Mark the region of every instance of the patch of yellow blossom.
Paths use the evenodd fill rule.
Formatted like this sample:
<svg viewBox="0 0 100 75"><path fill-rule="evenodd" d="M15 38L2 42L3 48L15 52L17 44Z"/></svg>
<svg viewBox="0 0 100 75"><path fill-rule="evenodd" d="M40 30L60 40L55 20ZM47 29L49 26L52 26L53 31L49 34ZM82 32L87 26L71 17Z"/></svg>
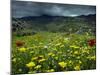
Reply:
<svg viewBox="0 0 100 75"><path fill-rule="evenodd" d="M39 69L43 66L40 65L38 65L33 68L38 69Z"/></svg>
<svg viewBox="0 0 100 75"><path fill-rule="evenodd" d="M46 60L47 59L42 58L44 59L40 59L39 62L40 63Z"/></svg>
<svg viewBox="0 0 100 75"><path fill-rule="evenodd" d="M21 52L26 52L27 48L22 47L22 48L17 49Z"/></svg>
<svg viewBox="0 0 100 75"><path fill-rule="evenodd" d="M73 45L69 47L72 48L77 49L81 47Z"/></svg>
<svg viewBox="0 0 100 75"><path fill-rule="evenodd" d="M51 52L47 54L50 56L55 56L55 54Z"/></svg>
<svg viewBox="0 0 100 75"><path fill-rule="evenodd" d="M32 62L30 62L27 64L25 65L29 68L31 68L35 66L36 64L35 63L31 61Z"/></svg>
<svg viewBox="0 0 100 75"><path fill-rule="evenodd" d="M47 72L54 72L56 70L53 69L49 69L51 70L47 70Z"/></svg>
<svg viewBox="0 0 100 75"><path fill-rule="evenodd" d="M67 65L68 64L64 62L60 62L58 63L60 67L65 68Z"/></svg>
<svg viewBox="0 0 100 75"><path fill-rule="evenodd" d="M80 69L80 65L77 65L73 68L77 71L81 70Z"/></svg>

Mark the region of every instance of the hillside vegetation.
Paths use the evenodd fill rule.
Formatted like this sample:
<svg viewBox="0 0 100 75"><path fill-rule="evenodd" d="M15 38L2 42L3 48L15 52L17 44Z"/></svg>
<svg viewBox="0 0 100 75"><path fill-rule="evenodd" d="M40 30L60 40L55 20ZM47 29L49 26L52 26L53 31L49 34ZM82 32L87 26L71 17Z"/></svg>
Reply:
<svg viewBox="0 0 100 75"><path fill-rule="evenodd" d="M69 71L74 71L85 70L96 69L96 17L95 15L91 15L83 16L85 15L74 17L55 16L41 15L43 16L33 16L18 18L12 18L12 74L26 74L41 73L50 72Z"/></svg>

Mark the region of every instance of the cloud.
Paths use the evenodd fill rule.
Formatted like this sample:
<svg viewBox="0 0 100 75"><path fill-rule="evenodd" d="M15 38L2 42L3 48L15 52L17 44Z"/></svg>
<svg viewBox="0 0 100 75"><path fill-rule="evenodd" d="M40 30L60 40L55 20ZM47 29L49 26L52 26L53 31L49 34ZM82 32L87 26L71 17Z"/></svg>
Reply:
<svg viewBox="0 0 100 75"><path fill-rule="evenodd" d="M82 15L95 14L96 12L96 7L94 6L81 5L77 5L65 4L56 4L52 3L51 5L51 3L47 3L33 2L27 1L29 2L21 1L12 1L12 15L13 17L17 17L32 16L40 16L46 14L46 15L57 16L65 16L78 15Z"/></svg>

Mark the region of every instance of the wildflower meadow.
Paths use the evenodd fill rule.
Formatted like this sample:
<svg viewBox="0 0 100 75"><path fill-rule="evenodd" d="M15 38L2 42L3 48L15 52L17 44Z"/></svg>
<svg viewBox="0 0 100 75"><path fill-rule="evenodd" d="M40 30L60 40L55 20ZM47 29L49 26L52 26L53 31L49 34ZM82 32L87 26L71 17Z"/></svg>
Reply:
<svg viewBox="0 0 100 75"><path fill-rule="evenodd" d="M12 37L14 38L13 41L12 59L12 72L16 74L20 74L27 73L25 74L38 73L52 72L65 71L75 71L84 70L95 69L96 67L96 47L95 43L96 41L94 36L86 35L87 34L83 35L73 34L67 35L63 33L56 33L42 32L37 34L36 34L32 36L16 37ZM19 44L21 45L18 45Z"/></svg>
<svg viewBox="0 0 100 75"><path fill-rule="evenodd" d="M95 70L96 68L96 6L84 5L65 4L51 3L36 2L24 1L19 1L15 0L13 1L12 2L12 25L11 30L12 34L11 41L11 71L12 75L19 74L30 74L41 73L60 72L76 71L87 70Z"/></svg>

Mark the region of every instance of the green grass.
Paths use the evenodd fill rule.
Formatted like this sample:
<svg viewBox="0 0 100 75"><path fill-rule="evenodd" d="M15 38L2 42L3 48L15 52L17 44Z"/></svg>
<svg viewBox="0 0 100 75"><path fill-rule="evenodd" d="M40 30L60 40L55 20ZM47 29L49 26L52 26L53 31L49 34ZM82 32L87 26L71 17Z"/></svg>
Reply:
<svg viewBox="0 0 100 75"><path fill-rule="evenodd" d="M76 34L71 34L69 35L65 33L56 33L44 32L40 32L34 35L28 36L21 36L19 37L15 35L13 35L12 40L12 73L14 74L33 73L50 72L67 71L87 70L88 70L97 68L96 67L96 45L90 46L89 47L88 40L95 39L95 36L90 35L86 34L82 35ZM24 45L20 47L16 46L16 42L19 41L26 43Z"/></svg>

